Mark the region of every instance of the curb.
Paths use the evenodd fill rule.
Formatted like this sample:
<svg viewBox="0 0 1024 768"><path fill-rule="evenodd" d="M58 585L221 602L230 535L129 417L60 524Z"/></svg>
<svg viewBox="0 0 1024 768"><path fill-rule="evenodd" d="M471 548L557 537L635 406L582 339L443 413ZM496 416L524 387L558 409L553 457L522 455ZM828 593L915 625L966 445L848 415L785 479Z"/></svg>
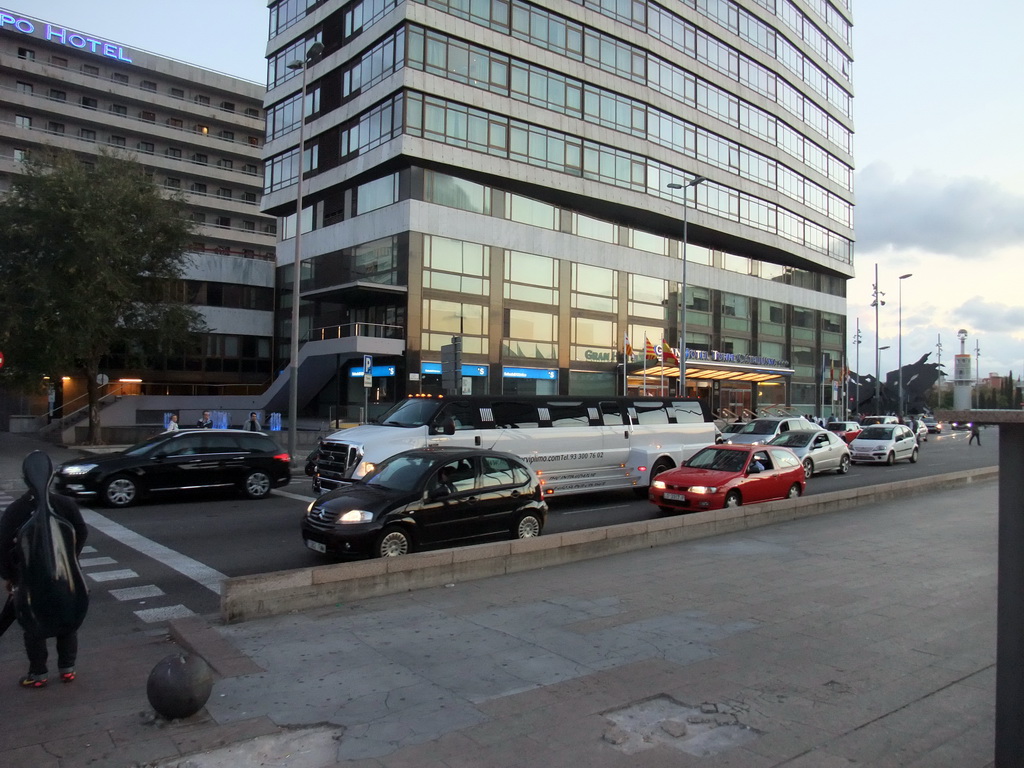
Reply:
<svg viewBox="0 0 1024 768"><path fill-rule="evenodd" d="M367 561L349 562L226 579L221 586L221 620L228 624L318 608L380 596L557 565L739 531L903 497L995 480L999 474L997 466L893 483L729 509L715 510L513 541L497 542Z"/></svg>

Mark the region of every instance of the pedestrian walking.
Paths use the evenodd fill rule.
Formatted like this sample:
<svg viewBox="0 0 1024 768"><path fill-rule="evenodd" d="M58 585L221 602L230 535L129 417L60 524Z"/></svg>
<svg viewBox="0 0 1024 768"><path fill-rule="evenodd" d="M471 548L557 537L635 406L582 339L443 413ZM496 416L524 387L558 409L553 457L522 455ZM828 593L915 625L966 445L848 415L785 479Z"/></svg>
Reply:
<svg viewBox="0 0 1024 768"><path fill-rule="evenodd" d="M979 447L980 447L980 426L977 424L972 422L970 426L970 432L969 445L976 440Z"/></svg>
<svg viewBox="0 0 1024 768"><path fill-rule="evenodd" d="M69 683L75 680L78 645L77 630L89 604L78 560L89 533L77 503L72 499L48 490L53 468L48 456L40 451L35 451L24 460L23 469L28 490L8 506L0 519L0 573L10 597L0 616L0 623L10 623L15 613L24 631L24 644L29 663L29 672L18 682L24 688L42 688L48 683L47 637L55 636L61 682ZM55 539L51 551L74 553L73 567L54 572L48 568L46 575L51 584L39 584L40 569L26 560L26 553L33 551L20 543L35 513L46 513L51 534ZM29 596L38 589L49 597L62 590L72 599L35 605ZM39 628L44 625L59 628L54 636ZM70 607L76 608L76 616L66 615ZM24 583L30 570L33 581L29 584Z"/></svg>

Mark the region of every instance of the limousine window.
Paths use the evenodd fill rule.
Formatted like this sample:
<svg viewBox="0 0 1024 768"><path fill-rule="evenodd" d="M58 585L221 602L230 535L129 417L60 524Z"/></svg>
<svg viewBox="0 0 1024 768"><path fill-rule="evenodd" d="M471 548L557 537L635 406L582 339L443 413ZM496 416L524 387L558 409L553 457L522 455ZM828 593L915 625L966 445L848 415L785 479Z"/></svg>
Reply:
<svg viewBox="0 0 1024 768"><path fill-rule="evenodd" d="M442 424L450 418L454 424L456 431L463 430L471 430L475 428L474 410L468 402L462 401L450 401L446 403L439 420Z"/></svg>
<svg viewBox="0 0 1024 768"><path fill-rule="evenodd" d="M493 417L493 426L500 428L518 428L527 429L540 427L536 404L512 401L499 401L493 403L491 409Z"/></svg>
<svg viewBox="0 0 1024 768"><path fill-rule="evenodd" d="M589 427L591 422L588 409L582 402L551 402L546 406L552 427Z"/></svg>
<svg viewBox="0 0 1024 768"><path fill-rule="evenodd" d="M626 423L623 417L623 412L618 402L610 401L605 401L600 403L600 407L602 418L602 422L604 426L621 426Z"/></svg>
<svg viewBox="0 0 1024 768"><path fill-rule="evenodd" d="M706 421L700 403L677 400L671 403L671 408L677 423L702 423Z"/></svg>
<svg viewBox="0 0 1024 768"><path fill-rule="evenodd" d="M670 423L669 415L663 403L657 402L637 402L633 401L632 408L636 415L636 425L662 425Z"/></svg>

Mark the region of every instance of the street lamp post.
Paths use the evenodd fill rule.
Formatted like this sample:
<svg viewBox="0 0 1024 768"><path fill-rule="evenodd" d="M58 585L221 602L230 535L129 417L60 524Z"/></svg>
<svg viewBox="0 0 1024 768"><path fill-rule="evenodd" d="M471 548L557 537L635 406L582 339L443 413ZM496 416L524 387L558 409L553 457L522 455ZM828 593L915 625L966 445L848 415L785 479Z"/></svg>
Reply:
<svg viewBox="0 0 1024 768"><path fill-rule="evenodd" d="M306 105L308 68L319 60L324 50L324 45L317 41L307 51L304 59L290 62L286 66L292 70L302 70L297 166L295 231L294 239L293 285L291 315L289 382L289 417L288 450L292 462L296 462L297 442L300 300L302 204L303 200L304 132Z"/></svg>
<svg viewBox="0 0 1024 768"><path fill-rule="evenodd" d="M875 411L876 415L879 414L881 408L880 385L880 352L892 348L888 345L878 347L876 338L876 368L875 391L874 395L875 403Z"/></svg>
<svg viewBox="0 0 1024 768"><path fill-rule="evenodd" d="M871 305L875 311L875 358L876 365L875 388L873 400L875 413L878 414L879 406L879 378L880 374L879 363L879 354L880 350L878 345L879 337L879 308L886 303L881 298L885 293L878 290L878 265L876 262L875 267L875 278L872 286L873 292L873 301Z"/></svg>
<svg viewBox="0 0 1024 768"><path fill-rule="evenodd" d="M859 356L860 346L862 342L862 337L859 325L859 316L856 320L856 332L853 341L856 348L856 359L855 364L857 379L855 390L855 411L858 417L860 417L860 380L861 376L859 362Z"/></svg>
<svg viewBox="0 0 1024 768"><path fill-rule="evenodd" d="M680 303L679 369L678 396L683 397L686 393L686 375L687 355L686 348L687 312L686 303L687 281L688 210L688 188L697 186L708 179L699 175L684 184L674 183L669 183L666 188L683 190L683 229L682 252L682 279Z"/></svg>
<svg viewBox="0 0 1024 768"><path fill-rule="evenodd" d="M904 396L902 362L902 282L906 279L912 277L912 273L908 273L903 275L899 276L898 281L899 290L898 291L898 403L897 414L902 423L904 416Z"/></svg>

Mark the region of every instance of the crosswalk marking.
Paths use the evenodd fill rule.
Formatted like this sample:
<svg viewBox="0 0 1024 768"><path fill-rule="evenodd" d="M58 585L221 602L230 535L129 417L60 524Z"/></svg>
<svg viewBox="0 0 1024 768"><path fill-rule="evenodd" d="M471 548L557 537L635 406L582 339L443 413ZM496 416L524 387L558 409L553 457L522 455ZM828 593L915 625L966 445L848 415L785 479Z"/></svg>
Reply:
<svg viewBox="0 0 1024 768"><path fill-rule="evenodd" d="M109 593L119 601L138 600L165 595L163 590L154 585L145 585L143 586L133 587L109 590Z"/></svg>
<svg viewBox="0 0 1024 768"><path fill-rule="evenodd" d="M97 582L104 582L131 579L132 578L138 578L138 574L134 571L130 569L122 569L124 570L108 571L93 573L91 572L88 574L89 578Z"/></svg>
<svg viewBox="0 0 1024 768"><path fill-rule="evenodd" d="M195 615L193 611L182 605L176 605L163 608L157 608L134 611L135 615L147 623L152 623L187 617Z"/></svg>
<svg viewBox="0 0 1024 768"><path fill-rule="evenodd" d="M113 558L107 557L96 557L94 558L80 558L79 561L80 565L84 568L89 567L103 566L116 564L116 562Z"/></svg>

